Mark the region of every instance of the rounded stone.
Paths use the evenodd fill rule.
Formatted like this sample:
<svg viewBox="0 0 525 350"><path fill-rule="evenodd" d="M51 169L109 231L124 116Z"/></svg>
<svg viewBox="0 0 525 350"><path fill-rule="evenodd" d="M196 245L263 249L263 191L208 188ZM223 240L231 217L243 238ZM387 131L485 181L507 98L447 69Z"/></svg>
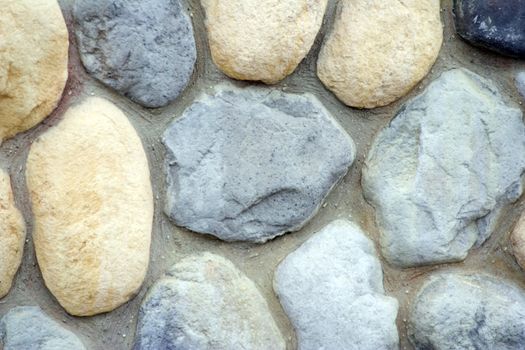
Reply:
<svg viewBox="0 0 525 350"><path fill-rule="evenodd" d="M440 16L440 0L353 0L340 2L333 28L324 43L319 55L317 70L318 76L325 86L330 90L346 105L361 108L373 108L387 105L405 95L422 79L426 76L437 58L443 39L443 32Z"/></svg>
<svg viewBox="0 0 525 350"><path fill-rule="evenodd" d="M511 241L514 255L517 261L522 268L525 269L525 211L519 219L518 222L514 228L511 235Z"/></svg>
<svg viewBox="0 0 525 350"><path fill-rule="evenodd" d="M54 0L5 0L1 1L2 14L0 18L0 33L2 33L0 43L0 141L7 139L36 125L49 115L56 107L61 97L68 75L68 49L69 45L67 28L58 3Z"/></svg>
<svg viewBox="0 0 525 350"><path fill-rule="evenodd" d="M208 253L187 258L174 265L165 277L156 282L147 295L140 308L134 350L181 349L222 349L285 350L285 342L270 313L266 302L254 284L230 262L221 257Z"/></svg>
<svg viewBox="0 0 525 350"><path fill-rule="evenodd" d="M300 229L317 211L323 200L348 170L355 157L355 145L349 136L313 96L285 94L279 91L253 88L239 89L226 86L218 88L214 94L200 97L165 132L163 141L167 148L166 165L168 187L166 212L175 223L197 232L212 234L223 240L263 242L288 232Z"/></svg>
<svg viewBox="0 0 525 350"><path fill-rule="evenodd" d="M206 15L205 21L212 58L218 68L232 79L262 81L268 84L276 83L292 73L309 51L321 26L328 0L232 0L228 1L216 0L200 0Z"/></svg>
<svg viewBox="0 0 525 350"><path fill-rule="evenodd" d="M525 71L522 71L518 73L515 78L515 84L518 91L523 99L525 99Z"/></svg>
<svg viewBox="0 0 525 350"><path fill-rule="evenodd" d="M34 230L33 237L39 265L46 285L69 314L80 316L88 316L112 310L129 300L139 289L145 277L148 265L153 213L153 200L147 159L140 139L124 114L108 101L98 98L89 98L80 104L72 107L65 113L63 120L40 136L32 145L28 156L26 177L34 216Z"/></svg>
<svg viewBox="0 0 525 350"><path fill-rule="evenodd" d="M77 0L74 7L75 31L82 61L89 73L107 85L145 107L155 108L165 106L179 96L188 84L192 75L196 59L196 49L191 20L179 0Z"/></svg>

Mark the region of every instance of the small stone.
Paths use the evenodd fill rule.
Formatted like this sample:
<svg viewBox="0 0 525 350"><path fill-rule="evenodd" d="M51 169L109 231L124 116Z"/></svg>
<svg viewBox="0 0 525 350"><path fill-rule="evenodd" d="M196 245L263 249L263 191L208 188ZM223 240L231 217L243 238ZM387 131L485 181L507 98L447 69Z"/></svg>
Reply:
<svg viewBox="0 0 525 350"><path fill-rule="evenodd" d="M205 12L209 44L213 61L225 74L234 79L262 81L269 84L276 83L292 73L309 51L321 26L328 0L231 0L227 1L219 0L200 0Z"/></svg>
<svg viewBox="0 0 525 350"><path fill-rule="evenodd" d="M22 215L16 207L14 201L11 184L10 177L4 170L0 170L0 298L4 297L9 291L11 287L13 279L20 265L22 259L25 237L25 226Z"/></svg>
<svg viewBox="0 0 525 350"><path fill-rule="evenodd" d="M521 0L517 1L501 0L455 0L454 10L456 29L458 34L469 43L473 45L483 47L501 54L521 58L525 58L525 26L523 20L525 17L525 2Z"/></svg>
<svg viewBox="0 0 525 350"><path fill-rule="evenodd" d="M3 0L1 4L0 27L1 38L0 47L0 142L17 134L27 130L39 123L55 109L60 99L65 86L68 75L68 49L69 45L67 28L59 6L56 0Z"/></svg>
<svg viewBox="0 0 525 350"><path fill-rule="evenodd" d="M517 73L515 81L516 85L516 86L523 99L525 99L525 71Z"/></svg>
<svg viewBox="0 0 525 350"><path fill-rule="evenodd" d="M365 108L373 108L387 105L405 95L427 75L438 56L443 40L443 33L439 9L439 0L354 0L340 2L333 29L326 39L320 52L317 68L317 74L326 87L330 90L344 103L352 107Z"/></svg>
<svg viewBox="0 0 525 350"><path fill-rule="evenodd" d="M522 113L518 108L507 106L494 84L467 70L455 69L444 73L422 93L404 106L398 114L376 139L367 158L363 171L362 182L366 199L375 207L377 224L382 233L380 242L385 258L394 265L406 267L464 260L472 246L479 246L492 234L503 207L519 198L522 192L521 177L525 169L525 127L522 120Z"/></svg>
<svg viewBox="0 0 525 350"><path fill-rule="evenodd" d="M230 262L221 257L208 253L187 258L173 266L166 276L158 281L148 293L140 308L134 350L181 349L231 349L276 350L285 349L285 342L269 310L266 302L252 281L245 276Z"/></svg>
<svg viewBox="0 0 525 350"><path fill-rule="evenodd" d="M35 227L33 235L37 258L46 285L68 313L78 316L88 316L110 311L128 301L141 286L147 271L149 255L153 215L153 202L148 163L140 138L124 114L116 107L106 100L90 97L80 104L72 107L66 112L61 122L40 136L31 147L27 162L27 185L32 203Z"/></svg>
<svg viewBox="0 0 525 350"><path fill-rule="evenodd" d="M192 75L196 59L196 49L191 20L179 0L77 0L74 8L75 30L82 62L90 74L115 90L143 106L153 108L165 106L179 96L188 84Z"/></svg>
<svg viewBox="0 0 525 350"><path fill-rule="evenodd" d="M411 310L408 328L409 338L416 350L433 349L461 350L468 349L489 349L508 350L523 349L525 342L525 294L521 289L505 281L485 274L467 275L455 273L443 273L432 277L424 285L418 294Z"/></svg>
<svg viewBox="0 0 525 350"><path fill-rule="evenodd" d="M300 350L333 349L361 350L398 349L398 335L396 324L398 305L397 300L384 295L382 269L373 244L358 226L346 220L337 220L326 226L295 251L286 257L277 269L274 281L274 288L296 331Z"/></svg>
<svg viewBox="0 0 525 350"><path fill-rule="evenodd" d="M517 261L522 268L525 269L525 212L523 212L515 227L512 232L511 237L512 247L512 251Z"/></svg>
<svg viewBox="0 0 525 350"><path fill-rule="evenodd" d="M63 327L57 322L45 315L39 307L24 306L11 309L0 321L0 348L3 343L3 350L84 350L86 349L79 338L73 333Z"/></svg>
<svg viewBox="0 0 525 350"><path fill-rule="evenodd" d="M309 94L295 95L255 88L237 89L229 86L221 88L212 96L203 96L191 105L166 131L163 141L167 148L166 164L168 189L166 212L177 224L197 232L211 234L227 241L241 241L264 242L287 232L299 230L317 211L330 191L347 172L355 157L355 146L351 139L316 98Z"/></svg>

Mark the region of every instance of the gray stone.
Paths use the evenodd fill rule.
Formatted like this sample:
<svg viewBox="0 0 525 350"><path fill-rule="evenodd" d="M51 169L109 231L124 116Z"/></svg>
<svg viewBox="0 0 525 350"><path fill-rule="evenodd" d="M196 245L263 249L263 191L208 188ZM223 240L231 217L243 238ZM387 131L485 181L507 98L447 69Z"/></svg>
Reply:
<svg viewBox="0 0 525 350"><path fill-rule="evenodd" d="M0 349L3 343L3 350L85 350L85 347L76 335L62 327L59 323L53 320L44 314L39 307L26 306L13 308L0 320Z"/></svg>
<svg viewBox="0 0 525 350"><path fill-rule="evenodd" d="M521 176L525 168L525 128L520 110L506 105L494 84L466 70L457 69L446 72L429 86L424 93L410 101L378 136L373 145L364 166L362 182L366 198L375 207L377 224L382 233L380 243L385 257L390 263L404 267L464 260L471 247L481 245L493 232L503 206L516 200L522 193Z"/></svg>
<svg viewBox="0 0 525 350"><path fill-rule="evenodd" d="M333 350L369 350L398 349L398 335L396 325L398 305L397 300L384 295L382 269L373 244L358 226L348 221L336 220L317 233L299 248L284 259L277 269L274 281L274 288L296 331L300 350L318 349Z"/></svg>
<svg viewBox="0 0 525 350"><path fill-rule="evenodd" d="M241 350L245 349L256 350L285 350L285 343L270 313L266 302L252 281L245 276L230 262L216 255L206 253L201 255L187 258L173 266L166 276L158 281L148 293L140 309L134 350L181 350L216 349Z"/></svg>
<svg viewBox="0 0 525 350"><path fill-rule="evenodd" d="M434 349L439 350L480 350L484 349L511 350L525 349L525 293L517 287L507 282L485 274L469 275L450 273L443 273L432 277L424 285L418 294L411 310L408 328L409 338L417 350Z"/></svg>
<svg viewBox="0 0 525 350"><path fill-rule="evenodd" d="M242 90L231 87L222 87L213 96L203 96L186 110L166 131L163 141L167 148L166 166L168 189L166 213L179 225L201 233L209 233L227 241L246 241L263 242L286 232L298 230L316 213L323 200L340 179L345 175L355 156L355 147L353 141L315 98L309 94L301 95L286 94L276 90L248 88Z"/></svg>
<svg viewBox="0 0 525 350"><path fill-rule="evenodd" d="M196 59L196 49L191 20L179 0L77 0L74 7L75 31L82 61L88 72L101 81L141 105L154 108L166 105L177 97L186 87L191 77Z"/></svg>
<svg viewBox="0 0 525 350"><path fill-rule="evenodd" d="M516 86L519 92L524 99L525 99L525 71L524 71L517 73L515 80Z"/></svg>

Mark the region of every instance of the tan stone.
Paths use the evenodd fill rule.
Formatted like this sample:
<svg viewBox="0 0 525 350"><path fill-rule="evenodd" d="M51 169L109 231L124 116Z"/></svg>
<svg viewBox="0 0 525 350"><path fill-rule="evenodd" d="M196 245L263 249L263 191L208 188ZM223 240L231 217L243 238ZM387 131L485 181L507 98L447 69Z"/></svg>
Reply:
<svg viewBox="0 0 525 350"><path fill-rule="evenodd" d="M50 114L56 107L64 89L68 74L67 68L68 58L68 32L60 9L56 0L0 0L1 13L0 20L0 141L11 137L36 125Z"/></svg>
<svg viewBox="0 0 525 350"><path fill-rule="evenodd" d="M139 289L144 279L148 266L153 214L153 202L148 163L141 141L124 114L116 107L107 101L99 98L90 98L79 105L70 108L60 123L39 137L32 146L28 157L26 178L33 206L35 228L33 236L39 265L46 285L64 308L72 315L85 316L110 311L129 300Z"/></svg>
<svg viewBox="0 0 525 350"><path fill-rule="evenodd" d="M343 0L338 9L333 29L322 46L318 61L317 74L326 87L332 91L341 101L350 106L361 108L372 108L386 105L405 95L422 79L426 76L437 58L443 39L443 32L440 16L440 0Z"/></svg>
<svg viewBox="0 0 525 350"><path fill-rule="evenodd" d="M514 255L517 261L522 268L525 269L525 212L522 214L511 235L511 241Z"/></svg>
<svg viewBox="0 0 525 350"><path fill-rule="evenodd" d="M278 82L294 71L297 66L309 51L321 26L328 0L232 0L228 1L220 0L201 0L206 16L206 25L212 58L216 65L227 75L235 79L261 81L270 84Z"/></svg>
<svg viewBox="0 0 525 350"><path fill-rule="evenodd" d="M25 227L22 215L15 206L9 175L4 170L0 170L0 298L4 297L9 291L11 287L13 279L20 265L22 259L25 236Z"/></svg>

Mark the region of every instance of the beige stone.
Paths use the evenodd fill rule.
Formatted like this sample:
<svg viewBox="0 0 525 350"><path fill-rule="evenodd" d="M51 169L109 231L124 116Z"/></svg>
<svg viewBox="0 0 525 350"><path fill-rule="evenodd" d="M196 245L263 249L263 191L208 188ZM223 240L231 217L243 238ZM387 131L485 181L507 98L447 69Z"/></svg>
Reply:
<svg viewBox="0 0 525 350"><path fill-rule="evenodd" d="M148 266L153 214L153 200L147 159L139 137L123 113L108 101L98 98L90 98L82 103L69 109L59 124L40 136L32 146L28 157L26 179L33 207L35 228L33 236L39 265L46 285L62 306L72 315L85 316L110 311L129 300L139 289L144 279Z"/></svg>
<svg viewBox="0 0 525 350"><path fill-rule="evenodd" d="M371 108L387 105L408 93L418 82L426 76L437 58L443 39L443 32L440 16L440 0L343 0L338 9L333 29L322 46L318 61L317 74L326 87L332 91L341 101L350 106L361 108Z"/></svg>
<svg viewBox="0 0 525 350"><path fill-rule="evenodd" d="M25 227L22 215L15 206L9 175L4 170L0 170L0 298L4 297L9 291L11 287L13 279L20 265L22 259L25 236Z"/></svg>
<svg viewBox="0 0 525 350"><path fill-rule="evenodd" d="M36 125L50 114L56 107L64 89L68 74L67 68L68 58L68 33L65 22L58 4L55 0L0 0L1 13L0 20L0 141L11 137Z"/></svg>
<svg viewBox="0 0 525 350"><path fill-rule="evenodd" d="M201 0L206 16L206 25L212 58L216 65L227 75L235 79L261 81L270 84L278 82L294 71L297 66L309 51L321 26L328 0L232 0L228 1L220 0Z"/></svg>
<svg viewBox="0 0 525 350"><path fill-rule="evenodd" d="M522 268L525 269L525 212L523 212L511 235L511 241L514 255L517 261Z"/></svg>

